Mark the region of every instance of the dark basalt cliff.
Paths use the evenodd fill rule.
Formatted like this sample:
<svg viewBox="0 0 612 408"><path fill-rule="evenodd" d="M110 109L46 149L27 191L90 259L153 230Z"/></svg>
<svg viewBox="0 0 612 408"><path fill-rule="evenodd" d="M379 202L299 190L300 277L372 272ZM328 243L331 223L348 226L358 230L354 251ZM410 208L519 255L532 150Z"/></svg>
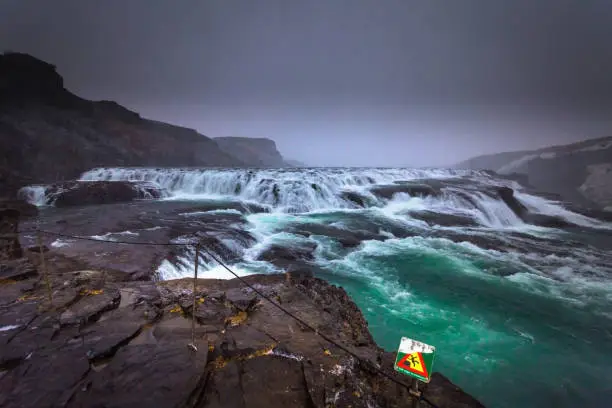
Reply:
<svg viewBox="0 0 612 408"><path fill-rule="evenodd" d="M267 138L226 137L218 137L214 139L222 150L236 157L248 165L254 167L283 167L287 165L278 150L274 141Z"/></svg>
<svg viewBox="0 0 612 408"><path fill-rule="evenodd" d="M173 166L177 167L196 166L244 166L243 162L220 148L213 140L198 133L194 130L146 119L114 102L106 101L95 102L82 99L64 88L62 77L57 73L54 66L26 54L14 53L0 54L0 144L2 152L0 156L0 195L11 195L24 184L45 183L78 177L82 172L94 167L115 166Z"/></svg>

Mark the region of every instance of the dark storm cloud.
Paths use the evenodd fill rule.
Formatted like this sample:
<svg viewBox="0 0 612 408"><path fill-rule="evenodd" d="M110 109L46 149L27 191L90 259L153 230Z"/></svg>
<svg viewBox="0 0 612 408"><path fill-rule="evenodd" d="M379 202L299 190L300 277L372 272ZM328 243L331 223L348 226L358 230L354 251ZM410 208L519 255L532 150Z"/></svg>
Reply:
<svg viewBox="0 0 612 408"><path fill-rule="evenodd" d="M27 1L0 1L0 48L29 52L57 65L71 90L94 99L115 99L148 116L194 127L209 136L231 135L268 136L276 140L281 150L288 156L316 164L379 165L421 165L450 163L480 153L527 148L612 134L612 7L607 0L419 1L398 0L302 1L277 0L257 1Z"/></svg>

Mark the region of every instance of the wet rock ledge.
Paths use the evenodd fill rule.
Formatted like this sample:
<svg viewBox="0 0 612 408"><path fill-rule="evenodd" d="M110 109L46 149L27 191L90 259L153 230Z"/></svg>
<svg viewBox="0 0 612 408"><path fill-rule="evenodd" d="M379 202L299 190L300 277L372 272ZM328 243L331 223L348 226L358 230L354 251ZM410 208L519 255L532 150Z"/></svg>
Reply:
<svg viewBox="0 0 612 408"><path fill-rule="evenodd" d="M392 372L394 355L379 348L372 339L363 316L344 290L312 277L306 268L287 275L255 275L245 278L248 283L311 326L346 347L361 359L352 357L285 314L238 280L198 280L194 295L192 279L158 282L149 281L146 273L125 273L116 269L102 269L111 259L95 268L88 260L54 249L23 246L16 236L19 220L24 211L0 204L0 407L279 407L402 407L411 405L411 397L405 388L382 376L361 360L370 362L405 384L408 379ZM425 397L438 407L483 407L480 403L465 393L440 374L434 373L432 382L423 388ZM198 350L188 347L194 342Z"/></svg>
<svg viewBox="0 0 612 408"><path fill-rule="evenodd" d="M126 274L85 269L83 264L46 248L23 249L23 256L0 261L0 407L135 407L409 407L411 399L406 389L385 378L307 329L236 280L198 280L195 313L193 309L193 281L189 279L161 282L129 281ZM394 354L384 351L375 344L360 311L343 290L311 276L255 275L245 278L248 282L308 323L405 383L407 378L393 373ZM439 407L483 407L480 403L460 390L441 374L435 373L431 383L423 389L425 397ZM40 261L41 249L45 256L48 280L44 278ZM188 347L192 340L192 318L195 314L195 352ZM421 407L430 406L422 400Z"/></svg>

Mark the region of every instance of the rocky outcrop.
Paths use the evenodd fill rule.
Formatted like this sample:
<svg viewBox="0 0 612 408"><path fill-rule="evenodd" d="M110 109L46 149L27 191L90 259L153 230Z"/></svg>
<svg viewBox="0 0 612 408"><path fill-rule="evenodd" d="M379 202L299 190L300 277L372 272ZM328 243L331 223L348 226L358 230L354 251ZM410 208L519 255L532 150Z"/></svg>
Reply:
<svg viewBox="0 0 612 408"><path fill-rule="evenodd" d="M588 174L583 184L579 187L579 191L588 199L594 202L600 203L604 207L608 207L612 206L612 156L609 163L590 165L587 168Z"/></svg>
<svg viewBox="0 0 612 408"><path fill-rule="evenodd" d="M163 191L154 184L143 182L111 181L70 181L68 182L56 183L46 186L44 190L44 194L46 199L45 205L53 205L57 207L68 207L127 202L139 199L160 199L163 195ZM19 195L27 195L28 190L22 190Z"/></svg>
<svg viewBox="0 0 612 408"><path fill-rule="evenodd" d="M383 186L376 186L371 188L369 191L378 197L386 199L392 199L395 194L404 193L413 196L425 197L430 196L436 196L440 194L439 191L427 184L415 183L406 182L406 183Z"/></svg>
<svg viewBox="0 0 612 408"><path fill-rule="evenodd" d="M315 236L324 236L329 237L335 240L344 248L352 248L356 247L364 241L369 240L384 240L389 237L379 234L369 233L362 231L352 231L329 225L314 223L300 223L289 228L288 232L306 237Z"/></svg>
<svg viewBox="0 0 612 408"><path fill-rule="evenodd" d="M263 138L231 137L217 137L213 139L223 151L236 157L248 166L257 167L285 167L286 164L282 156L277 149L275 142L271 139Z"/></svg>
<svg viewBox="0 0 612 408"><path fill-rule="evenodd" d="M612 158L612 137L606 137L563 146L557 146L531 151L523 151L481 156L470 159L454 166L455 168L486 169L514 178L522 184L529 187L536 192L557 194L563 200L586 207L604 208L612 204Z"/></svg>
<svg viewBox="0 0 612 408"><path fill-rule="evenodd" d="M303 162L296 160L288 159L286 159L284 160L287 166L296 168L300 168L309 167L308 165Z"/></svg>
<svg viewBox="0 0 612 408"><path fill-rule="evenodd" d="M526 207L515 198L514 194L514 190L508 187L501 187L497 189L497 193L500 199L518 216L522 218L528 211Z"/></svg>
<svg viewBox="0 0 612 408"><path fill-rule="evenodd" d="M62 78L52 65L25 54L7 53L0 55L0 143L2 150L0 161L0 194L14 194L19 187L30 184L46 184L57 181L76 178L83 172L95 167L146 166L173 167L202 166L242 166L243 162L219 148L217 143L193 130L147 119L113 102L106 101L94 102L80 98L64 88Z"/></svg>
<svg viewBox="0 0 612 408"><path fill-rule="evenodd" d="M409 384L409 380L393 371L394 354L379 348L368 331L366 320L344 290L315 278L290 275L257 275L244 278L258 293L237 280L198 280L195 290L191 279L162 282L125 281L123 276L87 269L52 251L45 253L50 292L35 276L0 286L0 407L98 407L102 406L219 407L267 407L280 406L303 407L403 407L412 399L407 388L380 374L379 369L401 384ZM430 383L421 387L424 397L439 407L483 407L480 403L437 372ZM261 295L266 296L318 331L313 331L290 317ZM39 269L38 254L28 254L29 263ZM325 335L344 347L350 354L319 336Z"/></svg>
<svg viewBox="0 0 612 408"><path fill-rule="evenodd" d="M179 267L182 258L193 259L193 255L186 246L112 245L108 241L165 243L189 237L198 237L220 259L227 262L236 262L242 255L240 249L254 245L255 239L246 229L247 219L239 213L212 213L206 211L232 209L246 213L264 211L256 206L248 206L237 203L232 206L222 203L202 203L169 201L139 200L130 202L105 205L59 208L46 213L44 217L23 219L20 229L26 231L38 229L87 238L83 240L74 240L67 237L43 234L42 243L62 255L78 261L84 269L104 269L123 274L130 279L152 280L158 278L158 269L165 260ZM25 233L19 237L22 247L37 245L36 235ZM210 257L202 251L201 260L209 261Z"/></svg>
<svg viewBox="0 0 612 408"><path fill-rule="evenodd" d="M256 259L268 262L282 269L288 268L294 265L306 263L310 262L314 260L314 252L317 244L308 242L301 245L289 248L284 246L272 245L261 253Z"/></svg>

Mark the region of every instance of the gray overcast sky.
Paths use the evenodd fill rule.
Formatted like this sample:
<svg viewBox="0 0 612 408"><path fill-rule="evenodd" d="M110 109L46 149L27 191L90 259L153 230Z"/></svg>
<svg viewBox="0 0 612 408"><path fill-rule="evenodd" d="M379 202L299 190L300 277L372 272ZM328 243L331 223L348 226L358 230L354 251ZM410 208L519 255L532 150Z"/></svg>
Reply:
<svg viewBox="0 0 612 408"><path fill-rule="evenodd" d="M274 139L284 156L316 165L445 165L479 154L538 147L612 134L612 3L608 0L327 0L161 1L149 0L63 1L0 0L0 49L27 52L56 65L70 90L89 99L113 99L145 116L195 128L207 136L264 136Z"/></svg>

